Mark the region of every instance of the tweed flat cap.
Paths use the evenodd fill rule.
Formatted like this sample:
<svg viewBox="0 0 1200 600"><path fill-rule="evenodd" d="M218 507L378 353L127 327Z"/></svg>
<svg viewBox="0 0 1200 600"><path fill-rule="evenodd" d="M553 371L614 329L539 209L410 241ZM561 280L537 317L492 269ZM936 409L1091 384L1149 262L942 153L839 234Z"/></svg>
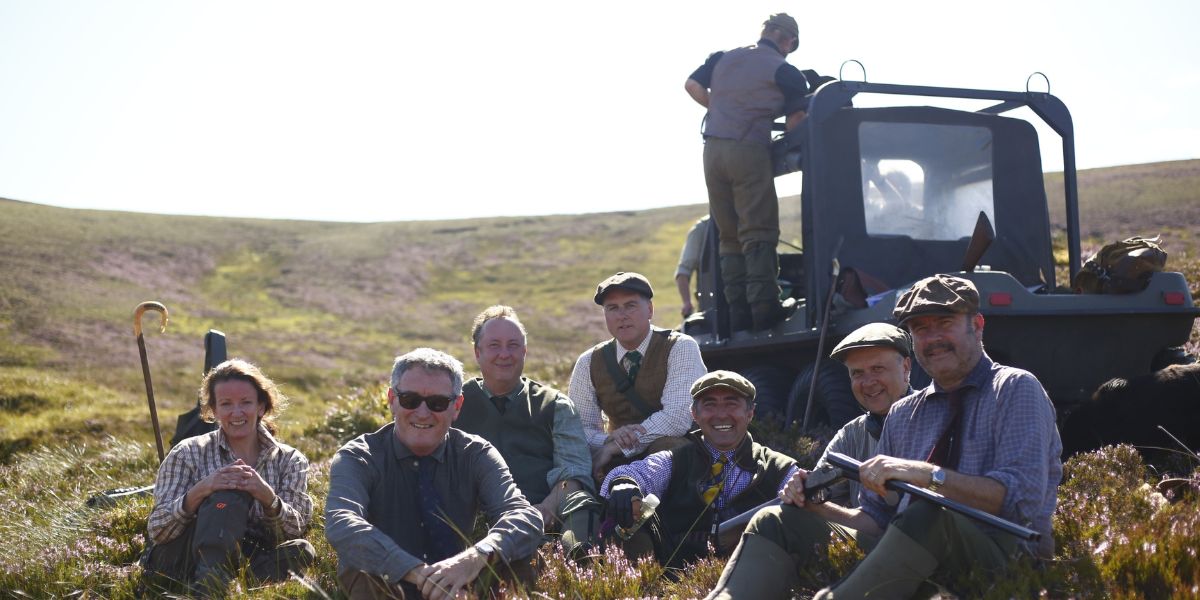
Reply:
<svg viewBox="0 0 1200 600"><path fill-rule="evenodd" d="M900 296L892 314L902 326L911 317L938 314L971 314L979 312L980 300L978 290L971 281L946 274L939 274L917 281L910 289Z"/></svg>
<svg viewBox="0 0 1200 600"><path fill-rule="evenodd" d="M870 347L887 347L895 350L905 357L911 356L911 342L908 333L902 329L888 323L879 322L865 325L848 334L831 352L830 357L836 360L843 361L848 353L854 349Z"/></svg>
<svg viewBox="0 0 1200 600"><path fill-rule="evenodd" d="M755 386L747 379L735 372L723 370L718 370L705 374L696 380L691 387L690 392L694 400L705 392L714 388L721 387L729 388L753 401L756 394Z"/></svg>
<svg viewBox="0 0 1200 600"><path fill-rule="evenodd" d="M594 300L597 305L603 306L603 298L611 289L620 288L638 293L649 299L653 297L654 293L650 283L643 275L632 272L618 272L598 284Z"/></svg>

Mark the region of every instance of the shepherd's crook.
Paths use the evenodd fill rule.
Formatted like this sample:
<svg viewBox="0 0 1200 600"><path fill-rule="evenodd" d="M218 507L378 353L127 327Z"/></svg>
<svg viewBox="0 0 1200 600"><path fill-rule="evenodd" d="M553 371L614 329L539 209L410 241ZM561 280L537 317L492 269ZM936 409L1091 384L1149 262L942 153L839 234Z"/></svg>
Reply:
<svg viewBox="0 0 1200 600"><path fill-rule="evenodd" d="M136 337L145 384L148 403L156 441L158 455L161 463L165 456L162 438L153 390L152 382L142 330L141 320L144 313L148 311L156 311L161 313L160 328L160 333L165 331L168 320L168 313L166 308L161 302L148 301L140 303L136 308L134 314L134 332Z"/></svg>

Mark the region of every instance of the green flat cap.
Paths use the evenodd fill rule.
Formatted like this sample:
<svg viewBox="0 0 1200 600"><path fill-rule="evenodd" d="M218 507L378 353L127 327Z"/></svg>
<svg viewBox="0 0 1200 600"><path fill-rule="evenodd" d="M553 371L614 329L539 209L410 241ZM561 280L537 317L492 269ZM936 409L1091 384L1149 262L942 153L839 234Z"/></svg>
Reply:
<svg viewBox="0 0 1200 600"><path fill-rule="evenodd" d="M597 305L603 306L603 297L614 288L620 288L638 293L649 299L653 297L654 293L650 283L642 274L631 272L618 272L598 284L594 300Z"/></svg>
<svg viewBox="0 0 1200 600"><path fill-rule="evenodd" d="M888 323L879 322L865 325L848 334L831 352L830 357L836 360L843 361L851 350L868 347L887 347L895 350L905 357L911 356L911 344L909 334L902 329Z"/></svg>
<svg viewBox="0 0 1200 600"><path fill-rule="evenodd" d="M725 387L729 388L753 401L756 394L755 386L747 379L735 372L723 370L718 370L703 375L694 382L690 389L691 396L695 399L708 390L719 387Z"/></svg>
<svg viewBox="0 0 1200 600"><path fill-rule="evenodd" d="M980 300L978 290L971 281L946 274L938 274L916 282L910 289L900 296L892 314L901 325L913 317L927 315L962 314L979 313Z"/></svg>

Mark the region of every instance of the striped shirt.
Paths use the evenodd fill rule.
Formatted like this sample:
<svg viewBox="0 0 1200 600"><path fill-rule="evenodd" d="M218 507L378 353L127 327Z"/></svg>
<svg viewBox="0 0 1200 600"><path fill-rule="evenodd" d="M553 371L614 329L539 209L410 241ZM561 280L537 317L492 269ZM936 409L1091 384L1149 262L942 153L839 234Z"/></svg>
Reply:
<svg viewBox="0 0 1200 600"><path fill-rule="evenodd" d="M1055 509L1057 488L1062 476L1060 437L1056 426L1054 408L1038 380L1030 372L994 363L985 353L961 385L972 388L963 399L961 453L956 472L993 479L1005 487L1005 496L998 516L1039 531L1042 535L1040 546L1025 548L1039 557L1053 557L1052 515ZM875 454L925 461L951 419L947 390L933 384L895 403L889 412ZM860 492L861 507L882 529L899 510L872 491L863 488Z"/></svg>
<svg viewBox="0 0 1200 600"><path fill-rule="evenodd" d="M681 333L668 355L667 376L661 397L662 409L651 415L640 424L647 429L633 449L622 449L624 456L633 456L643 452L650 443L661 437L686 435L692 423L690 386L698 379L707 373L698 345L693 338ZM568 393L577 408L589 446L596 449L608 441L607 420L598 403L590 372L593 349L589 348L579 356L572 373ZM654 333L652 328L636 349L644 356ZM616 358L619 365L628 351L621 344L616 343Z"/></svg>
<svg viewBox="0 0 1200 600"><path fill-rule="evenodd" d="M224 466L232 464L237 459L219 428L210 433L183 440L170 451L159 468L154 487L155 504L148 520L148 532L154 543L163 544L181 535L197 516L183 510L186 493L198 482ZM308 461L301 452L276 440L260 422L258 426L259 456L255 469L261 478L273 489L281 504L280 512L274 517L266 515L261 504L254 501L250 510L247 536L269 541L279 541L301 538L311 519L313 504L307 490Z"/></svg>

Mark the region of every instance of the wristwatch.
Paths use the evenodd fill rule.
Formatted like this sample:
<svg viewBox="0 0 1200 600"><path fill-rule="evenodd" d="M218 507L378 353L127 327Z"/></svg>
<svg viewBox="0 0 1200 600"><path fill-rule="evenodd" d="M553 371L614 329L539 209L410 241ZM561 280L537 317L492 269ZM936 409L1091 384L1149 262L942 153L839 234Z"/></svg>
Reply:
<svg viewBox="0 0 1200 600"><path fill-rule="evenodd" d="M474 545L474 547L479 553L485 557L488 564L493 564L498 556L497 549L493 542L487 539L484 539Z"/></svg>
<svg viewBox="0 0 1200 600"><path fill-rule="evenodd" d="M946 483L946 471L940 467L935 467L930 476L930 482L926 489L935 492Z"/></svg>

